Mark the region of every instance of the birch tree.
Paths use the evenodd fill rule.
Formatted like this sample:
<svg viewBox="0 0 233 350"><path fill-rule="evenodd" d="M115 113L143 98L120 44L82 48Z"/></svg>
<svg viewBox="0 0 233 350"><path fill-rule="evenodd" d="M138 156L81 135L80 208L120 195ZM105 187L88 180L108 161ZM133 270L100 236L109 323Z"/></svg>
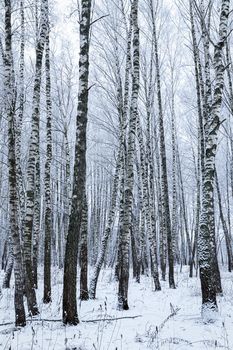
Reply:
<svg viewBox="0 0 233 350"><path fill-rule="evenodd" d="M169 267L169 284L170 288L175 288L174 275L174 255L172 241L172 235L170 213L168 188L167 169L166 150L164 128L164 117L162 105L161 81L160 74L160 68L158 46L158 42L157 35L155 18L154 5L152 0L150 0L149 6L150 6L153 34L154 49L155 61L156 79L157 89L158 111L159 137L160 150L161 170L161 187L162 209L162 214L164 222L164 227L166 232L167 238L168 257Z"/></svg>
<svg viewBox="0 0 233 350"><path fill-rule="evenodd" d="M63 322L66 324L71 324L76 325L79 321L77 311L76 290L77 280L77 266L78 244L80 236L80 230L82 218L82 210L86 181L86 134L88 110L88 99L89 91L88 87L89 69L89 56L90 34L91 2L90 0L81 0L81 7L80 32L80 47L79 70L79 84L78 103L76 129L75 160L73 174L73 184L71 209L65 253L63 289Z"/></svg>
<svg viewBox="0 0 233 350"><path fill-rule="evenodd" d="M17 116L16 120L15 131L16 133L15 138L16 146L15 144L17 175L17 189L19 201L19 221L20 219L19 225L21 236L22 234L23 225L23 221L25 214L25 193L23 183L23 179L21 165L21 137L23 116L24 106L24 68L25 64L24 59L25 35L24 5L24 1L20 1L20 62L19 66L18 99L18 105L16 111ZM11 239L9 236L8 245L8 257L6 269L4 278L3 283L3 288L10 288L10 280L13 268L14 261L13 252L13 248Z"/></svg>
<svg viewBox="0 0 233 350"><path fill-rule="evenodd" d="M49 303L51 300L51 248L52 226L52 211L51 204L52 206L51 197L51 172L52 150L52 134L51 125L52 117L51 91L50 68L50 48L49 31L46 36L45 57L46 85L46 112L47 116L46 131L46 137L47 141L46 152L45 175L45 227L44 250L44 294L43 299L44 303Z"/></svg>
<svg viewBox="0 0 233 350"><path fill-rule="evenodd" d="M154 283L155 291L161 290L159 279L158 266L157 250L156 227L155 211L154 184L154 173L153 160L151 148L152 141L151 132L152 107L153 103L153 88L152 90L153 82L153 46L152 50L149 67L149 79L147 76L146 72L143 74L145 91L146 123L146 143L144 148L143 136L139 120L138 118L137 126L138 138L140 147L143 191L142 216L146 216L147 231L147 235L149 243L151 263L151 271ZM143 68L146 71L146 67Z"/></svg>
<svg viewBox="0 0 233 350"><path fill-rule="evenodd" d="M209 322L214 320L214 315L217 310L216 291L216 287L213 282L212 276L213 270L212 262L213 263L211 252L212 252L212 248L210 245L210 239L213 234L214 210L214 191L215 169L215 160L217 148L218 133L221 122L220 119L222 98L224 83L224 73L223 50L228 33L229 0L223 0L221 3L220 17L218 37L218 42L215 44L213 62L215 73L215 79L212 104L206 127L205 167L204 168L204 180L202 186L202 197L201 199L202 205L200 221L200 230L198 246L198 253L200 270L200 274L202 294L202 314L204 322Z"/></svg>
<svg viewBox="0 0 233 350"><path fill-rule="evenodd" d="M39 148L40 110L40 96L41 88L42 62L43 54L48 27L47 19L48 7L48 0L41 0L41 13L40 30L36 45L36 52L35 75L32 106L32 130L29 145L29 151L27 171L26 209L26 212L24 228L24 253L25 275L25 287L29 312L31 315L35 315L39 313L37 305L35 290L35 286L33 278L32 253L33 227L33 219L35 200L35 184L36 166L38 166L39 154Z"/></svg>
<svg viewBox="0 0 233 350"><path fill-rule="evenodd" d="M26 321L23 298L23 279L21 247L20 241L19 218L19 205L17 189L17 177L16 154L16 144L15 133L16 129L15 92L15 84L12 49L12 36L11 17L12 9L10 0L5 0L5 43L4 66L5 71L4 78L6 105L6 111L8 122L8 156L9 178L9 200L10 222L10 235L12 240L14 257L15 292L15 322L16 326L25 326Z"/></svg>
<svg viewBox="0 0 233 350"><path fill-rule="evenodd" d="M128 294L129 272L129 247L130 231L132 228L132 212L133 196L134 174L134 161L135 139L136 124L138 111L139 78L139 39L138 16L138 0L134 0L132 3L131 19L133 32L132 45L133 56L132 61L132 91L129 122L128 140L127 142L128 146L125 164L126 164L125 171L124 197L124 209L123 218L120 229L119 248L119 276L118 299L118 308L121 310L128 310Z"/></svg>

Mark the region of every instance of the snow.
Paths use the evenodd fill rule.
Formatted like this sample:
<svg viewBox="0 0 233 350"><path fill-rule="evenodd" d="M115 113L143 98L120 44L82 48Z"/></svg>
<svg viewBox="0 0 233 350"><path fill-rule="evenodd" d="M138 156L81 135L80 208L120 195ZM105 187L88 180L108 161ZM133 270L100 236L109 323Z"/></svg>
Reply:
<svg viewBox="0 0 233 350"><path fill-rule="evenodd" d="M168 282L161 282L162 290L158 292L152 291L153 284L150 277L142 276L140 284L130 279L129 298L130 311L117 311L117 284L114 280L114 272L109 269L102 271L97 288L97 299L83 302L79 302L78 310L81 323L77 326L64 326L62 322L30 321L24 329L16 330L13 323L6 325L0 326L0 349L22 350L35 349L66 350L70 349L89 350L131 350L154 349L184 350L193 349L199 350L214 349L233 349L233 275L222 270L223 296L218 297L219 313L215 323L209 324L204 324L201 318L201 295L199 278L189 279L187 267L180 273L177 266L176 277L177 290L168 289ZM41 319L60 320L62 311L62 271L54 270L52 284L52 303L46 306L42 302L43 285L41 272L39 276L40 278L38 297ZM0 301L0 324L14 322L13 296L14 292L13 287L9 290L2 290L2 295ZM136 318L129 318L110 321L103 321L87 323L83 321L108 318L125 317L133 316L141 316ZM1 281L4 276L1 272Z"/></svg>

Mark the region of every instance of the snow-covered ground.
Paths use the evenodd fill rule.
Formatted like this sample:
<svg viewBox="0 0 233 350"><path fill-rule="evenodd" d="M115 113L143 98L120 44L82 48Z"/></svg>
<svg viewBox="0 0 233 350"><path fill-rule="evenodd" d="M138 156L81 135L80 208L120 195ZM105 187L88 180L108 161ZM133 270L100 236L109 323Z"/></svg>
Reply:
<svg viewBox="0 0 233 350"><path fill-rule="evenodd" d="M28 321L28 325L24 329L16 330L13 323L0 326L0 349L23 350L33 349L56 350L69 350L73 349L82 350L128 350L151 349L187 350L227 349L233 350L233 274L222 271L222 278L224 295L218 298L219 314L217 321L213 324L204 325L200 317L201 296L199 278L188 279L188 271L176 274L177 290L169 290L167 282L162 282L162 292L152 292L152 280L148 277L143 277L140 284L130 280L129 297L130 310L122 312L116 309L117 301L117 284L114 280L112 270L104 270L101 275L97 292L97 299L79 303L79 315L81 322L77 327L65 326L60 322L50 321ZM49 305L43 305L42 300L43 282L39 282L38 298L40 310L40 318L57 320L61 318L62 284L62 273L54 270L53 277L53 302ZM9 290L3 290L0 302L0 323L4 324L14 321L13 287ZM139 316L135 318L127 318L110 321L84 322L88 320L128 317Z"/></svg>

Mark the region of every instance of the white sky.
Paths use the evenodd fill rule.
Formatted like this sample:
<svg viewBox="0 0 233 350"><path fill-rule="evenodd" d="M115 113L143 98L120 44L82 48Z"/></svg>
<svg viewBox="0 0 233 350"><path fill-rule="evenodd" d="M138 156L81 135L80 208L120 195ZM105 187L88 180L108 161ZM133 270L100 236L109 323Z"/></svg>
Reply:
<svg viewBox="0 0 233 350"><path fill-rule="evenodd" d="M53 12L56 18L55 27L52 28L52 33L53 33L59 37L56 41L56 46L60 44L62 40L64 44L69 45L69 42L71 47L76 47L78 48L79 37L78 32L78 26L77 19L78 15L74 13L70 19L70 15L72 11L72 6L74 9L74 2L71 0L55 0L55 4L53 10Z"/></svg>

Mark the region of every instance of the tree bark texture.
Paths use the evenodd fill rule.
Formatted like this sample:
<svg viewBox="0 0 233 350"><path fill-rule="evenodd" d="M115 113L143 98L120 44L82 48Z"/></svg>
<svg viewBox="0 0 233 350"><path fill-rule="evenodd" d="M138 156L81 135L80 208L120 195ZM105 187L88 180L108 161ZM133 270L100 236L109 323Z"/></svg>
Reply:
<svg viewBox="0 0 233 350"><path fill-rule="evenodd" d="M15 322L16 326L26 326L26 321L23 298L23 279L21 247L20 240L19 217L19 208L17 188L17 176L16 153L16 146L15 131L16 127L15 100L15 87L12 48L11 12L11 0L5 0L5 46L4 69L5 69L4 76L6 110L8 121L8 156L9 178L9 197L10 229L10 236L12 240L14 257L15 292L15 298L14 302L15 306Z"/></svg>
<svg viewBox="0 0 233 350"><path fill-rule="evenodd" d="M229 0L223 0L221 3L221 7L219 29L219 36L218 41L215 46L213 62L215 71L215 82L213 94L213 99L211 109L211 113L208 119L208 129L206 128L205 166L204 173L204 180L202 186L202 205L200 223L200 230L198 246L198 254L199 260L202 295L202 313L204 321L207 322L214 320L214 313L217 309L216 294L216 286L214 285L212 276L216 267L213 266L212 251L213 250L211 237L216 233L212 232L214 228L214 191L215 169L215 159L217 147L218 133L220 125L220 113L224 83L224 74L223 51L227 36L228 30Z"/></svg>
<svg viewBox="0 0 233 350"><path fill-rule="evenodd" d="M78 108L77 113L76 134L75 155L75 159L73 175L73 181L72 200L67 239L66 243L64 267L63 306L63 322L66 324L71 324L76 325L79 321L77 311L76 289L77 285L77 268L78 246L80 235L80 230L82 218L82 210L86 180L86 135L88 108L88 101L89 55L90 33L91 0L82 0L81 5L80 38L79 78Z"/></svg>

